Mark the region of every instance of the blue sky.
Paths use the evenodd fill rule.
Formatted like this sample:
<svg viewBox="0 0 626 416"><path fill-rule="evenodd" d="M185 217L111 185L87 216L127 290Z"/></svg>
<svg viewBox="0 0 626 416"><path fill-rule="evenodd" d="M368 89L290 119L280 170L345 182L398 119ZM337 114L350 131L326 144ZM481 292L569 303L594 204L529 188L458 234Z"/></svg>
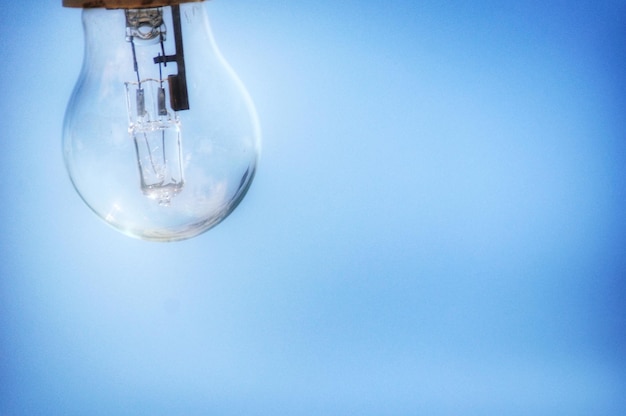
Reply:
<svg viewBox="0 0 626 416"><path fill-rule="evenodd" d="M3 64L1 116L5 139L0 164L3 188L0 278L0 413L4 415L269 415L357 414L362 415L622 414L626 409L625 317L626 157L626 9L622 2L456 2L372 1L262 2L217 0L207 3L216 40L254 99L263 131L263 151L256 180L240 207L218 227L192 240L171 244L141 242L119 234L95 217L74 192L63 166L60 141L63 114L82 61L81 13L50 2L34 7L15 2L5 7L6 23L0 29Z"/></svg>

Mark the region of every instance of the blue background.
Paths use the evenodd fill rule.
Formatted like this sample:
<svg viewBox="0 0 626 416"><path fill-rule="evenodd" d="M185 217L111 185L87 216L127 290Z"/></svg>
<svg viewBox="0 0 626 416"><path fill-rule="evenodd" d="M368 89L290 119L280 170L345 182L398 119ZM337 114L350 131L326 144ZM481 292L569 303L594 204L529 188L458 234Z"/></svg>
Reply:
<svg viewBox="0 0 626 416"><path fill-rule="evenodd" d="M617 415L626 413L626 5L620 1L326 1L303 2L213 1L208 3L214 34L224 54L246 84L257 106L265 138L260 169L247 198L225 222L200 237L180 243L147 243L118 234L95 217L75 193L64 169L61 151L61 128L65 107L81 65L83 43L79 9L65 9L56 1L5 2L0 30L2 151L0 158L2 232L0 238L0 415L495 415Z"/></svg>

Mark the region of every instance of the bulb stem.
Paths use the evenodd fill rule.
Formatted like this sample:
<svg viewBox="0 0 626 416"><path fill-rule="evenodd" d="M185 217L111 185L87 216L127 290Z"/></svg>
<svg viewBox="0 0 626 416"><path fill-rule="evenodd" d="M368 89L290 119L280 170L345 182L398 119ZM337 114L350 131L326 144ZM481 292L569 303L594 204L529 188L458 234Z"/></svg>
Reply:
<svg viewBox="0 0 626 416"><path fill-rule="evenodd" d="M175 62L177 65L177 75L168 75L168 81L170 89L170 102L172 109L176 111L190 110L186 77L186 68L185 66L180 7L179 5L171 5L172 14L175 48L175 54L154 57L154 62L159 64L169 62Z"/></svg>

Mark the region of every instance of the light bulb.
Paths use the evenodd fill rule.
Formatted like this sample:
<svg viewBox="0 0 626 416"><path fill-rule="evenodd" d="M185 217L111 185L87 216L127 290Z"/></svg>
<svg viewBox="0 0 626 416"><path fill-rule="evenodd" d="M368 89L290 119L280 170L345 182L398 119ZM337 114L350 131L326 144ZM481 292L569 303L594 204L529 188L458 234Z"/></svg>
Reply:
<svg viewBox="0 0 626 416"><path fill-rule="evenodd" d="M130 236L155 241L174 241L194 237L219 223L234 210L246 193L253 179L260 150L260 131L254 107L243 85L221 55L213 41L203 0L64 0L64 6L84 8L82 15L85 38L85 50L83 66L65 115L63 138L64 160L73 185L86 204L101 218L116 229Z"/></svg>

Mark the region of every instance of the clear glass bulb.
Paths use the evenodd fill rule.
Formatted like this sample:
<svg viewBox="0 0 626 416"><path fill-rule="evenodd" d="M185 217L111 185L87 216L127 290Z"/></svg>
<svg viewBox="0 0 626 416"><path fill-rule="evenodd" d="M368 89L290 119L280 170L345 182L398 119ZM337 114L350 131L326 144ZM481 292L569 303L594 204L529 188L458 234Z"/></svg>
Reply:
<svg viewBox="0 0 626 416"><path fill-rule="evenodd" d="M86 44L83 67L66 112L63 139L64 159L73 185L86 204L107 223L129 236L156 241L174 241L194 237L219 223L234 210L247 191L254 176L260 149L260 131L254 107L244 87L217 49L210 30L204 4L195 2L156 8L126 9L85 8L82 13Z"/></svg>

